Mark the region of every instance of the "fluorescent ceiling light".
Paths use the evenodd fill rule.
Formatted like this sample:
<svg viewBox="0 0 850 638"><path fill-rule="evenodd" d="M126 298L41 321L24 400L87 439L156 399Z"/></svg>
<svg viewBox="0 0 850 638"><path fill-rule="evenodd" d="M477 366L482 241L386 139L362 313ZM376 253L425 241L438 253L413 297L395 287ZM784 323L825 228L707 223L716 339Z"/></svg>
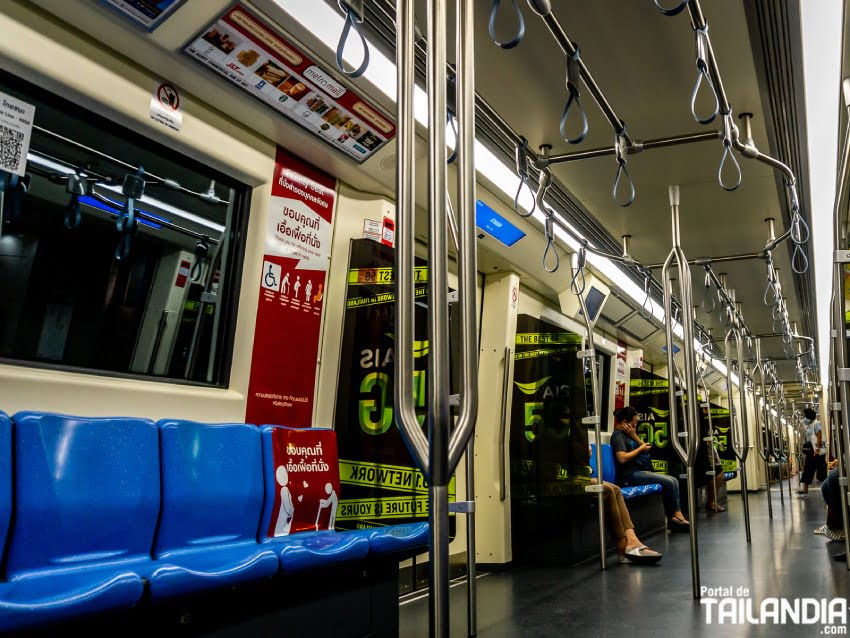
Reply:
<svg viewBox="0 0 850 638"><path fill-rule="evenodd" d="M276 4L317 38L331 51L335 51L344 23L344 17L336 7L324 2L305 2L301 0L273 0ZM513 200L520 183L513 166L507 165L476 139L475 146L476 171ZM373 85L392 101L396 102L396 65L380 49L370 42L370 62L362 78ZM643 305L646 293L618 266L607 258L589 252L587 261L596 271L608 279L637 304ZM417 84L414 88L414 114L417 122L427 127L427 94ZM361 62L363 53L359 38L349 37L343 56L344 61L355 67ZM572 251L580 249L580 243L556 225L555 230L556 237ZM528 189L523 189L519 199L520 207L527 211L533 207L533 196ZM665 315L659 303L652 302L652 315L663 324ZM683 336L682 325L676 321L673 326L674 335L681 340ZM543 212L537 210L532 217L542 225L544 220ZM583 238L581 234L564 220L572 233ZM720 371L713 359L710 364ZM733 382L737 384L737 376L733 375ZM695 347L699 347L699 343L695 339Z"/></svg>
<svg viewBox="0 0 850 638"><path fill-rule="evenodd" d="M824 293L816 296L820 383L826 388L829 379L830 313L830 294L823 292L832 290L832 259L834 243L833 218L837 170L836 166L841 77L842 15L842 3L838 0L821 0L801 3L803 57L809 168L809 189L811 203L812 241L816 282L815 289Z"/></svg>
<svg viewBox="0 0 850 638"><path fill-rule="evenodd" d="M224 233L225 227L195 214L176 207L145 195L138 201L149 206L155 207L163 211L214 231L220 234ZM69 175L75 172L73 168L29 152L27 153L27 161L34 164L62 174ZM96 187L119 194L123 197L121 187L99 184Z"/></svg>

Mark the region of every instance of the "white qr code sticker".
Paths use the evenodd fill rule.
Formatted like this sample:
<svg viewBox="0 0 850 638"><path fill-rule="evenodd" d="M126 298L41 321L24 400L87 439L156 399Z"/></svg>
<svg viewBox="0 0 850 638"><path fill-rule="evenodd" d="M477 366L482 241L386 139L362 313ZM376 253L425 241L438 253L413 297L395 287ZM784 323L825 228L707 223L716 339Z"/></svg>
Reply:
<svg viewBox="0 0 850 638"><path fill-rule="evenodd" d="M23 176L25 175L27 156L34 119L35 107L16 98L0 92L0 170Z"/></svg>

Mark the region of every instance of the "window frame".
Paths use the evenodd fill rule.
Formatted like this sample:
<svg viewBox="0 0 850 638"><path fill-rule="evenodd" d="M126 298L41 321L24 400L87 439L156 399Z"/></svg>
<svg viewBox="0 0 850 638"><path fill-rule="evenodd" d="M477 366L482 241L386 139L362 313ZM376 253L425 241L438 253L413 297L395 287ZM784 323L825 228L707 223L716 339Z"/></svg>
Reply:
<svg viewBox="0 0 850 638"><path fill-rule="evenodd" d="M36 85L4 69L0 69L0 90L7 91L25 101L27 95L66 113L74 113L73 117L92 125L106 127L118 137L150 153L161 155L164 150L189 169L207 175L221 185L234 190L234 200L228 245L227 266L221 274L217 299L226 299L227 303L220 308L219 331L215 336L217 364L212 382L133 372L125 372L10 357L0 355L0 364L31 369L74 373L100 377L153 382L193 387L224 389L230 389L239 307L241 300L241 285L247 252L247 237L253 188L213 167L155 140L112 119L94 112L83 104Z"/></svg>

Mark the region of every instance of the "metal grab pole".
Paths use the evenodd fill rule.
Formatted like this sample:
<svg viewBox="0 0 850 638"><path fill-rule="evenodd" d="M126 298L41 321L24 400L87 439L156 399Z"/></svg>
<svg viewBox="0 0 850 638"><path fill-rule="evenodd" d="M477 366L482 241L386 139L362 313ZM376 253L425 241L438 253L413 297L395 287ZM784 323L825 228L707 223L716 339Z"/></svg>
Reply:
<svg viewBox="0 0 850 638"><path fill-rule="evenodd" d="M784 449L782 429L783 427L782 423L784 415L784 400L778 400L776 406L777 414L774 422L775 426L775 431L774 433L775 439L778 443L778 448L776 457L781 507L784 507L784 484L782 476L782 460Z"/></svg>
<svg viewBox="0 0 850 638"><path fill-rule="evenodd" d="M682 249L679 216L679 186L670 186L669 190L672 224L672 248L662 270L662 283L664 291L664 304L667 344L668 375L672 375L675 368L673 354L674 348L672 324L672 283L670 273L672 262L676 261L679 275L680 299L683 310L682 315L684 374L685 389L695 394L697 390L692 307L692 287L689 265ZM693 515L696 502L695 474L694 467L700 444L699 419L697 408L698 401L688 400L683 416L686 430L683 434L678 432L675 384L671 379L668 385L670 404L670 418L673 446L682 461L687 465L688 500L691 507L690 540L693 599L700 599L700 581L696 519ZM680 435L687 437L687 451L679 441Z"/></svg>
<svg viewBox="0 0 850 638"><path fill-rule="evenodd" d="M788 434L788 429L787 425L783 423L782 428L783 437L782 441L783 447L783 455L785 458L788 465L788 476L786 480L787 490L788 488L789 506L792 501L791 469L790 458L792 453L790 436ZM789 420L792 418L793 406L793 402L792 402L790 411L788 408L787 400L783 402L783 412Z"/></svg>
<svg viewBox="0 0 850 638"><path fill-rule="evenodd" d="M837 419L836 425L843 436L844 452L839 464L841 505L844 513L845 549L850 553L850 516L846 513L849 499L845 482L850 475L850 390L848 386L847 370L848 360L845 311L845 265L836 257L847 247L847 230L846 223L848 188L850 184L850 126L847 126L843 143L841 162L839 167L837 189L834 211L834 239L833 294L831 316L834 393L836 405L840 410L840 419ZM845 78L842 84L845 112L850 111L850 79ZM846 567L850 571L850 560Z"/></svg>
<svg viewBox="0 0 850 638"><path fill-rule="evenodd" d="M571 253L571 264L573 280L573 291L579 302L587 333L587 349L578 353L578 357L590 361L592 403L590 407L588 416L582 419L582 423L586 425L594 424L596 446L595 450L597 473L597 485L587 486L585 491L597 493L598 524L600 545L600 568L604 571L607 567L606 545L604 515L604 499L603 470L601 448L601 437L597 372L593 332L583 293L575 287L575 281L581 267L579 263L580 259L578 253Z"/></svg>
<svg viewBox="0 0 850 638"><path fill-rule="evenodd" d="M476 584L477 580L475 511L473 507L467 514L467 603L468 625L468 636L477 636L477 593ZM466 447L466 487L467 501L474 503L475 498L474 485L474 437L470 437L469 441Z"/></svg>
<svg viewBox="0 0 850 638"><path fill-rule="evenodd" d="M733 326L726 332L725 343L727 378L727 398L730 408L731 422L730 435L731 433L733 451L738 460L741 477L741 488L745 522L745 530L747 542L751 542L751 535L748 498L746 468L746 461L749 450L749 438L745 428L738 432L742 422L740 402L736 409L732 388L732 358L730 344L730 339L734 338L737 344L740 340L740 336L737 331L737 322L733 320ZM742 373L741 367L739 365L739 382L741 381ZM739 385L739 400L741 395L741 390Z"/></svg>
<svg viewBox="0 0 850 638"><path fill-rule="evenodd" d="M450 433L451 422L449 376L447 172L445 126L430 127L428 159L428 325L429 347L427 439L418 423L413 402L414 274L415 212L414 180L415 166L415 127L413 104L415 37L413 0L396 0L397 27L398 151L397 193L396 308L395 420L413 457L429 485L430 635L434 638L445 638L449 636L448 485L473 431L477 414L477 341L476 284L477 270L474 213L475 199L474 148L474 56L472 26L472 0L460 0L458 20L458 151L459 157L458 284L461 324L461 375L463 382L458 421L454 431ZM435 0L428 4L427 83L429 122L446 120L446 0Z"/></svg>
<svg viewBox="0 0 850 638"><path fill-rule="evenodd" d="M755 371L758 370L761 402L760 406L757 403L755 412L757 425L756 429L760 445L758 452L765 464L765 472L769 518L773 519L773 514L770 484L770 480L769 457L767 444L769 428L767 424L769 417L764 369L761 352L761 340L757 338L755 344L757 364L753 371L753 377L755 381ZM764 431L764 436L762 436L762 427Z"/></svg>
<svg viewBox="0 0 850 638"><path fill-rule="evenodd" d="M708 436L703 439L703 443L707 444L709 448L710 470L707 471L707 475L711 477L710 484L711 492L716 509L718 505L717 478L715 463L715 445L713 421L711 409L710 392L709 386L706 382L704 374L700 374L699 382L705 393L705 401L701 403L701 407L706 409L708 424ZM702 360L707 369L708 366L703 357ZM721 473L723 472L721 466Z"/></svg>

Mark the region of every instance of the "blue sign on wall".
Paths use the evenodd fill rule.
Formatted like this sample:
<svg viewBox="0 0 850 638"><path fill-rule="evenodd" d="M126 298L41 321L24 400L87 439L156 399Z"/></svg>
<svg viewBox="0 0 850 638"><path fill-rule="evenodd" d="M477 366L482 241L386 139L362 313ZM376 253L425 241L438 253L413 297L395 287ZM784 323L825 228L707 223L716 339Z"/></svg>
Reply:
<svg viewBox="0 0 850 638"><path fill-rule="evenodd" d="M510 247L526 235L525 233L512 224L483 202L478 200L476 206L476 225L495 239Z"/></svg>
<svg viewBox="0 0 850 638"><path fill-rule="evenodd" d="M153 31L186 0L99 0L104 4L119 12L149 31Z"/></svg>

